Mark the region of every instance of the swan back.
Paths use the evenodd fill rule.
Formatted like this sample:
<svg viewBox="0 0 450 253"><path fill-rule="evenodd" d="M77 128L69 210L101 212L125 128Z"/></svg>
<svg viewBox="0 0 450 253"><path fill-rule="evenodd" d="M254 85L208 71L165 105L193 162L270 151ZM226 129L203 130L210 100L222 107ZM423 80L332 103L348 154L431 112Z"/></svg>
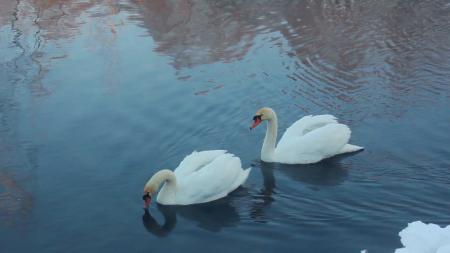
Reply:
<svg viewBox="0 0 450 253"><path fill-rule="evenodd" d="M299 132L290 131L287 136L285 134L276 149L275 154L277 161L285 163L294 164L300 163L304 164L317 162L321 160L338 154L349 141L351 133L350 129L345 125L337 123L332 123L328 124L325 124L320 127L310 130L310 128L296 128L303 131ZM307 133L303 133L306 129Z"/></svg>
<svg viewBox="0 0 450 253"><path fill-rule="evenodd" d="M194 172L200 169L211 162L218 157L226 153L228 151L224 150L210 150L206 151L203 151L199 152L195 151L193 152L189 155L184 158L174 172L177 177L180 177L189 175Z"/></svg>
<svg viewBox="0 0 450 253"><path fill-rule="evenodd" d="M319 115L315 116L309 115L303 117L295 122L288 128L286 130L280 141L281 144L285 138L288 139L293 136L302 136L312 131L322 127L328 124L338 123L336 117L332 115Z"/></svg>
<svg viewBox="0 0 450 253"><path fill-rule="evenodd" d="M240 158L228 153L224 150L211 150L213 151L194 152L183 160L174 172L177 178L176 195L173 199L166 199L162 196L158 196L158 202L164 204L169 204L184 205L202 203L212 201L224 197L244 183L249 174L250 169L242 170Z"/></svg>
<svg viewBox="0 0 450 253"><path fill-rule="evenodd" d="M241 160L231 154L223 154L212 161L201 169L194 172L185 178L183 178L182 184L189 190L182 191L183 199L198 203L206 202L218 199L226 196L230 192L234 190L243 183L242 177L247 178L249 170L246 173L241 167Z"/></svg>

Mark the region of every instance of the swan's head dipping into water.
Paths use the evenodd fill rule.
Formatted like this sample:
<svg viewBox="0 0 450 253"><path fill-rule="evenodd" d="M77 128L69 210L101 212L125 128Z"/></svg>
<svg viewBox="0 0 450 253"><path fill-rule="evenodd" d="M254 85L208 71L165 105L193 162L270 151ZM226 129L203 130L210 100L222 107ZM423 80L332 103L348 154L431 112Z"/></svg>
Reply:
<svg viewBox="0 0 450 253"><path fill-rule="evenodd" d="M152 200L152 196L156 194L158 191L161 185L166 182L174 183L176 182L176 178L174 174L171 170L165 169L159 171L152 176L145 185L142 198L144 202L144 208L148 208Z"/></svg>
<svg viewBox="0 0 450 253"><path fill-rule="evenodd" d="M250 130L253 129L261 123L262 121L267 120L269 121L275 118L275 113L271 108L267 107L263 107L256 112L254 117L253 118L253 123L251 127L250 126Z"/></svg>

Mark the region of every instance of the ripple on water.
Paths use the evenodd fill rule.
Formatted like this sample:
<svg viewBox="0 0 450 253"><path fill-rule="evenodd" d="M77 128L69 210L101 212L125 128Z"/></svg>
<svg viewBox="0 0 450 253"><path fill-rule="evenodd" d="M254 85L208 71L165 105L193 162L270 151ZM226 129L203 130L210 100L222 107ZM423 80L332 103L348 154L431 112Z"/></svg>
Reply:
<svg viewBox="0 0 450 253"><path fill-rule="evenodd" d="M70 247L79 251L170 251L199 247L224 252L272 251L351 252L364 248L371 252L391 252L398 243L397 233L408 221L420 219L430 222L448 222L449 115L450 11L448 0L422 1L319 0L315 1L82 1L8 1L0 4L0 51L5 54L0 70L0 149L0 222L35 219L38 226L28 228L33 236L38 231L39 248L60 253ZM192 150L225 148L241 157L244 167L253 166L253 171L245 186L221 201L200 206L163 208L152 205L149 213L142 213L140 195L142 185L156 169L175 168ZM265 129L247 130L253 114L261 106L273 106L279 115L281 132L302 115L331 113L352 128L352 143L365 146L366 151L312 165L287 166L259 162L259 153ZM23 177L32 178L39 187L31 191Z"/></svg>
<svg viewBox="0 0 450 253"><path fill-rule="evenodd" d="M0 223L11 225L16 225L25 221L29 216L32 210L34 201L32 194L27 191L13 178L11 174L5 171L0 171Z"/></svg>

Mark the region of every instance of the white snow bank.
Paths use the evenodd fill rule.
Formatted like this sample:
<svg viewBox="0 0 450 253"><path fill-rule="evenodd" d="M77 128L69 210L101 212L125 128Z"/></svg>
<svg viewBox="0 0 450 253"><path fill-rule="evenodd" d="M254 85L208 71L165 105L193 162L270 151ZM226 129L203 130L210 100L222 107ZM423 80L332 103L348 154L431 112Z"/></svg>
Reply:
<svg viewBox="0 0 450 253"><path fill-rule="evenodd" d="M395 253L450 253L450 225L444 228L434 224L426 224L420 221L414 221L416 222L409 223L407 227L400 232L399 235L401 237L401 241L404 247L396 250Z"/></svg>

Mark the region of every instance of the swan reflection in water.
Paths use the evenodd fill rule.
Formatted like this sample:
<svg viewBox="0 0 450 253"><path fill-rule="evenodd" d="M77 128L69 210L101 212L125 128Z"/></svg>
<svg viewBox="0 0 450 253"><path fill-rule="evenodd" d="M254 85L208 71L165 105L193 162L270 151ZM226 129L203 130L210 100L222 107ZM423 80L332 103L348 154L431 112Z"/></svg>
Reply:
<svg viewBox="0 0 450 253"><path fill-rule="evenodd" d="M266 216L265 210L270 206L275 199L272 195L275 194L275 187L276 189L275 180L274 173L273 173L275 165L274 163L269 163L261 162L258 164L253 164L252 167L260 167L261 172L263 180L263 188L258 191L252 198L253 199L250 210L250 216L255 222L264 223L268 220Z"/></svg>
<svg viewBox="0 0 450 253"><path fill-rule="evenodd" d="M196 222L198 227L211 232L219 232L222 228L235 226L240 220L239 214L231 202L231 196L211 202L202 204L182 206L170 206L157 204L157 208L162 214L164 219L164 223L159 223L151 214L149 210L145 209L142 219L143 224L147 231L159 237L164 237L169 235L172 230L176 227L177 219L178 214L182 217Z"/></svg>
<svg viewBox="0 0 450 253"><path fill-rule="evenodd" d="M343 159L356 154L359 152L356 153L341 155L326 159L318 163L303 165L290 165L275 163L268 163L261 161L253 162L252 167L255 169L259 167L260 168L263 180L263 187L252 196L250 211L250 216L254 222L266 223L270 218L266 212L274 201L276 201L276 181L275 172L280 171L285 174L290 178L296 181L310 185L310 187L331 186L335 186L344 182L348 177L348 167L340 161Z"/></svg>
<svg viewBox="0 0 450 253"><path fill-rule="evenodd" d="M149 208L144 208L144 215L142 216L142 220L143 224L147 231L159 237L164 237L168 235L175 228L176 224L176 213L172 210L168 210L168 212L162 212L164 218L164 222L161 226L158 222L150 213L148 209Z"/></svg>
<svg viewBox="0 0 450 253"><path fill-rule="evenodd" d="M348 170L347 165L341 162L344 158L355 155L360 152L355 152L357 153L345 154L326 159L318 163L313 164L299 165L294 165L278 164L277 168L285 174L294 180L314 186L334 186L342 184L348 177Z"/></svg>

